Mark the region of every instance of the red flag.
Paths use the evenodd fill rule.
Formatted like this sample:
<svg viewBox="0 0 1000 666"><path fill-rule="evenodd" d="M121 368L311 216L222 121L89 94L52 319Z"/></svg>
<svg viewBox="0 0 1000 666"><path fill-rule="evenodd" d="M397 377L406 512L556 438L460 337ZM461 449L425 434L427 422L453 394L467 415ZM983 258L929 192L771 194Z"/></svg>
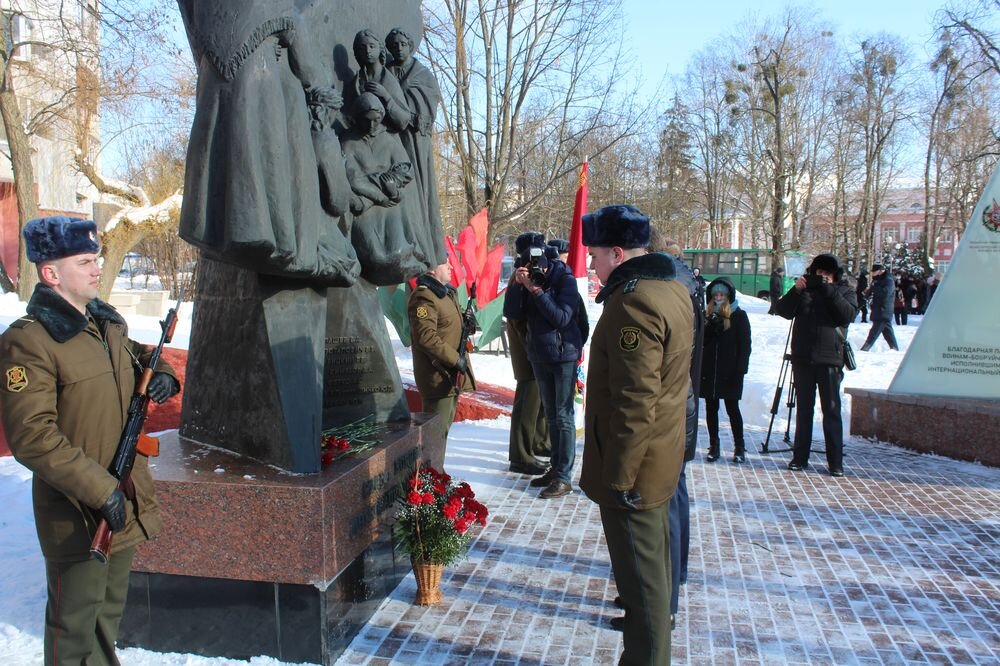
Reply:
<svg viewBox="0 0 1000 666"><path fill-rule="evenodd" d="M499 244L489 251L485 263L482 267L477 288L477 303L479 307L483 307L487 303L496 298L498 292L502 261L504 254L504 246Z"/></svg>
<svg viewBox="0 0 1000 666"><path fill-rule="evenodd" d="M587 276L587 252L582 241L582 217L587 211L588 187L588 162L586 158L580 168L569 243L569 251L567 264L574 276L579 278Z"/></svg>
<svg viewBox="0 0 1000 666"><path fill-rule="evenodd" d="M458 249L461 254L461 258L465 271L465 280L467 287L471 288L472 283L476 281L480 268L477 256L478 252L477 247L478 243L475 230L472 226L466 226L460 233L458 239Z"/></svg>
<svg viewBox="0 0 1000 666"><path fill-rule="evenodd" d="M450 283L456 288L461 285L465 278L465 273L462 264L457 255L455 246L450 236L445 236L446 247L448 262L451 266L452 270L452 275Z"/></svg>
<svg viewBox="0 0 1000 666"><path fill-rule="evenodd" d="M488 230L489 226L488 211L484 208L470 219L468 225L474 230L476 238L476 263L481 271L487 259L488 249Z"/></svg>

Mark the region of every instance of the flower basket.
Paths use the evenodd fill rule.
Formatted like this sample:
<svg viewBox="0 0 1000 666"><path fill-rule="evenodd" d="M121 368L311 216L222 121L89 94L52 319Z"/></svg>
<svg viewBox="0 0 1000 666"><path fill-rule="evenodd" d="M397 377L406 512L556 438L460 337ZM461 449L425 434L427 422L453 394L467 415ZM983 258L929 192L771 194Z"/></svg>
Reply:
<svg viewBox="0 0 1000 666"><path fill-rule="evenodd" d="M440 564L412 562L417 588L415 603L419 605L431 605L441 600L442 596L440 586L444 565Z"/></svg>
<svg viewBox="0 0 1000 666"><path fill-rule="evenodd" d="M433 604L441 599L440 583L443 567L455 562L466 554L471 538L470 527L474 524L485 525L488 512L487 508L475 499L475 495L468 483L456 482L448 475L428 466L414 471L400 495L402 506L397 515L393 531L398 547L410 556L418 588L416 603L422 605Z"/></svg>

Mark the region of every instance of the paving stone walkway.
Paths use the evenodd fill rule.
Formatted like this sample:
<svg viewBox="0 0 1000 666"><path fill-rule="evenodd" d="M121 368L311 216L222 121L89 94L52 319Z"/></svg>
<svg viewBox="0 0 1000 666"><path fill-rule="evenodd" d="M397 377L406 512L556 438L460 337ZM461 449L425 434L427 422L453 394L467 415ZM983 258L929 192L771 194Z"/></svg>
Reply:
<svg viewBox="0 0 1000 666"><path fill-rule="evenodd" d="M702 450L686 470L692 502L690 568L673 637L673 664L1000 664L1000 471L857 439L847 440L844 479L830 478L821 454L804 473L785 470L789 454L758 454L763 433L749 429L749 464L705 463ZM456 423L445 466L452 475L469 481L492 511L491 522L476 538L467 560L446 570L443 584L444 602L428 608L411 605L416 590L412 575L405 579L342 656L338 664L481 664L530 666L616 664L622 637L607 624L619 611L611 604L615 594L597 508L579 491L558 500L540 500L526 478L506 471L506 429Z"/></svg>

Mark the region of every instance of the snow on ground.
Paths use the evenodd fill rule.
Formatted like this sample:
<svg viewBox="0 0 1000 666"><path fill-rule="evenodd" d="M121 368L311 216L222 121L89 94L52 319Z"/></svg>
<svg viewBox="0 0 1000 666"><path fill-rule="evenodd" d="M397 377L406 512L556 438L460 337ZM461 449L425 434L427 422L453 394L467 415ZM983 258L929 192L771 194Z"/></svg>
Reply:
<svg viewBox="0 0 1000 666"><path fill-rule="evenodd" d="M3 663L16 666L41 663L43 614L45 602L45 585L42 559L36 540L30 502L30 474L10 457L0 458L0 504L6 507L0 520L0 655L4 655ZM767 314L767 302L741 295L738 301L751 317L753 348L749 372L746 378L742 409L747 425L766 427L790 322ZM886 389L911 340L921 317L910 317L911 325L895 328L901 351L889 351L881 338L871 353L859 352L869 325L855 324L848 332L859 362L858 371L846 373L844 386ZM492 463L466 479L474 484L487 484L498 469L505 469L509 417L476 424L477 428L454 428L448 449L450 453L473 454ZM135 649L121 650L121 661L130 666L229 666L248 662L187 655L170 655ZM473 363L478 380L495 385L514 387L509 360L500 354L475 354ZM158 317L128 316L131 337L152 344L159 339ZM24 304L11 294L0 295L0 330L24 313ZM191 303L184 304L172 347L187 348L190 333ZM409 349L403 347L389 325L393 345L402 376L412 382L412 359ZM283 662L260 656L249 663L255 666L277 666ZM601 306L589 303L592 329L600 315ZM849 423L850 397L844 396L844 426ZM779 415L774 429L784 428L784 415ZM821 416L818 406L815 419L820 422ZM125 289L127 278L118 280ZM482 436L485 427L490 436Z"/></svg>

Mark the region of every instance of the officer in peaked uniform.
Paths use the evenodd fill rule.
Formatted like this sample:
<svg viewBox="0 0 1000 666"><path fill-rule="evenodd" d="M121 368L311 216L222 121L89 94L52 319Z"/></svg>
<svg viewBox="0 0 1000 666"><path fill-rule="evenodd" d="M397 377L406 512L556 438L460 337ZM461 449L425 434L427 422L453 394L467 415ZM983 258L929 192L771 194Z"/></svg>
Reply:
<svg viewBox="0 0 1000 666"><path fill-rule="evenodd" d="M408 301L408 316L411 333L414 376L422 403L422 411L436 413L441 416L445 440L456 411L459 392L475 390L475 381L467 353L458 353L463 327L463 314L459 305L455 289L450 284L452 270L448 263L444 263L417 278L417 288L411 292ZM440 468L444 460L432 461Z"/></svg>
<svg viewBox="0 0 1000 666"><path fill-rule="evenodd" d="M591 347L585 441L580 486L591 500L598 504L617 587L626 613L623 625L624 650L619 663L626 666L670 664L670 580L668 506L678 483L685 451L686 408L689 391L694 324L694 313L688 287L680 277L676 258L663 254L645 252L651 236L648 218L633 206L614 204L583 217L583 242L588 248L596 274L604 285L596 300L604 303L604 311L594 331Z"/></svg>
<svg viewBox="0 0 1000 666"><path fill-rule="evenodd" d="M127 592L129 572L136 545L159 534L161 521L146 457L138 454L131 475L134 491L125 496L108 470L120 439L141 365L149 361L150 349L127 338L126 322L111 306L96 298L101 272L95 223L61 216L32 220L23 228L27 258L37 265L39 282L27 306L27 315L14 322L0 338L0 366L3 370L2 419L13 456L33 472L33 504L36 528L46 567L48 590L44 635L44 664L117 664L115 642ZM147 388L150 398L160 403L179 391L179 384L171 369L162 361ZM90 558L89 546L102 515L115 534L107 565Z"/></svg>

